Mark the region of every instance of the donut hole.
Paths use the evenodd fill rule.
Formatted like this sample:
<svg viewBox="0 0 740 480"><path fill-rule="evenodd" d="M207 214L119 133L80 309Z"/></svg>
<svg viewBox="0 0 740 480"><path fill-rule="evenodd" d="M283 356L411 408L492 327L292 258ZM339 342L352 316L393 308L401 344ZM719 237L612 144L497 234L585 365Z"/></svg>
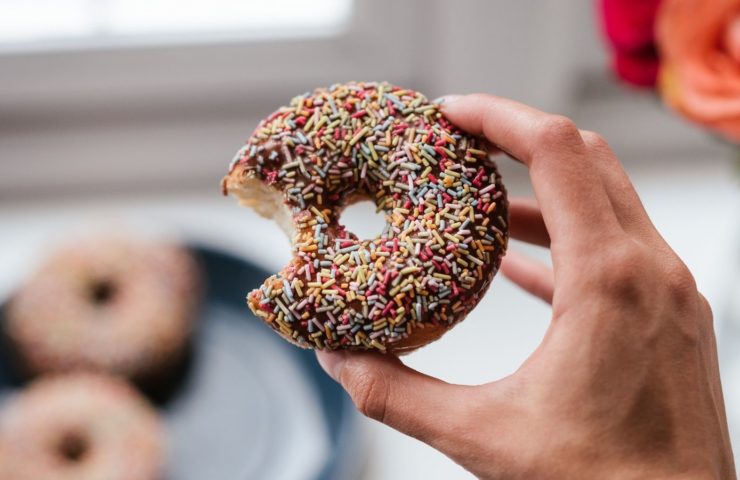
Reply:
<svg viewBox="0 0 740 480"><path fill-rule="evenodd" d="M92 282L89 286L89 296L93 304L100 306L104 305L112 301L116 294L117 289L114 283L109 279L99 279Z"/></svg>
<svg viewBox="0 0 740 480"><path fill-rule="evenodd" d="M90 445L88 440L85 436L78 432L69 432L61 438L57 446L57 451L62 460L69 463L76 463L82 461L89 452L90 450Z"/></svg>
<svg viewBox="0 0 740 480"><path fill-rule="evenodd" d="M345 226L347 230L353 233L361 240L370 240L379 236L383 231L386 225L386 220L383 212L377 212L376 206L371 200L363 199L349 205L342 211L340 218L341 224Z"/></svg>

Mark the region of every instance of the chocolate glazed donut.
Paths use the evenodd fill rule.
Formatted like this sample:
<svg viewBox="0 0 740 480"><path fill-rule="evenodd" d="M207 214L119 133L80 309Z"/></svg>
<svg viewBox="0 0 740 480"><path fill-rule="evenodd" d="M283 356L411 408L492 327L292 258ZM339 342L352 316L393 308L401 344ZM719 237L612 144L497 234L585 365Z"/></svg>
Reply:
<svg viewBox="0 0 740 480"><path fill-rule="evenodd" d="M250 309L286 339L302 347L324 349L372 349L402 353L432 342L470 313L488 288L506 250L508 236L507 195L496 168L477 138L463 134L447 121L436 105L417 92L383 83L335 84L297 97L261 122L244 147L237 153L222 184L224 194L230 193L264 216L274 218L293 239L293 261L247 296ZM370 198L385 215L387 224L379 236L361 241L338 221L342 210L351 203Z"/></svg>

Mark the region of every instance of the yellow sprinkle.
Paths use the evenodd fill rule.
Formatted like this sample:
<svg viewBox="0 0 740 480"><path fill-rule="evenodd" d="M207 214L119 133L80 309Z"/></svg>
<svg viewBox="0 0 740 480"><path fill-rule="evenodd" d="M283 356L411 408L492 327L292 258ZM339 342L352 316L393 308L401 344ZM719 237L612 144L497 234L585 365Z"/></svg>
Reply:
<svg viewBox="0 0 740 480"><path fill-rule="evenodd" d="M372 340L370 343L371 345L382 352L385 352L386 348L385 346L380 343L376 340Z"/></svg>
<svg viewBox="0 0 740 480"><path fill-rule="evenodd" d="M323 125L329 120L327 116L323 115L319 121L316 124L313 129L314 131L318 131L321 127Z"/></svg>
<svg viewBox="0 0 740 480"><path fill-rule="evenodd" d="M459 238L450 234L446 232L442 235L444 235L444 237L455 243L460 243L460 242Z"/></svg>
<svg viewBox="0 0 740 480"><path fill-rule="evenodd" d="M310 209L312 212L326 221L327 221L327 219L325 215L314 206L311 206Z"/></svg>
<svg viewBox="0 0 740 480"><path fill-rule="evenodd" d="M372 142L368 142L367 145L368 146L372 156L373 160L377 161L378 160L378 156L376 151L375 150L373 145Z"/></svg>
<svg viewBox="0 0 740 480"><path fill-rule="evenodd" d="M311 131L313 123L314 123L315 119L315 115L312 115L308 120L304 126L304 130L307 131Z"/></svg>
<svg viewBox="0 0 740 480"><path fill-rule="evenodd" d="M366 125L358 132L353 136L349 143L350 146L354 146L370 129L370 127Z"/></svg>
<svg viewBox="0 0 740 480"><path fill-rule="evenodd" d="M437 231L438 230L431 230L433 235L438 242L438 243L442 245L445 243L444 241Z"/></svg>

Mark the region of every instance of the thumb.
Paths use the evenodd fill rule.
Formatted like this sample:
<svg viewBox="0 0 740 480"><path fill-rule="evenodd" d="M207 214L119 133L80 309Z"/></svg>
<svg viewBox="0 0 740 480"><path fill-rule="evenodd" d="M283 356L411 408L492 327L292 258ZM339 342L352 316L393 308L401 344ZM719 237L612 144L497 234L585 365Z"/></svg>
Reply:
<svg viewBox="0 0 740 480"><path fill-rule="evenodd" d="M361 413L404 433L425 442L442 451L449 454L459 440L463 439L474 426L474 416L472 412L473 387L449 384L406 367L396 356L371 352L333 352L317 351L318 361L327 373L344 387Z"/></svg>

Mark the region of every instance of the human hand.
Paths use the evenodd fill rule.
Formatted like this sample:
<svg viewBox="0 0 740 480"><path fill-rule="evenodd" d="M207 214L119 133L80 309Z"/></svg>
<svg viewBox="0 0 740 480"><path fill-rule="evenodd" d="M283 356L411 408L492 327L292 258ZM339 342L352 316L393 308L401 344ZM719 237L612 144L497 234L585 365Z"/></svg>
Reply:
<svg viewBox="0 0 740 480"><path fill-rule="evenodd" d="M500 479L535 478L736 478L720 382L711 310L687 268L656 231L623 169L603 139L591 132L581 131L567 118L547 114L512 101L485 95L470 95L446 101L442 108L452 123L473 134L480 135L528 167L536 198L510 200L510 232L513 237L550 248L553 269L510 251L501 267L504 274L522 288L552 304L552 321L541 344L513 375L480 386L453 385L412 370L392 356L375 353L317 352L323 368L348 391L360 412L431 445L479 477Z"/></svg>

